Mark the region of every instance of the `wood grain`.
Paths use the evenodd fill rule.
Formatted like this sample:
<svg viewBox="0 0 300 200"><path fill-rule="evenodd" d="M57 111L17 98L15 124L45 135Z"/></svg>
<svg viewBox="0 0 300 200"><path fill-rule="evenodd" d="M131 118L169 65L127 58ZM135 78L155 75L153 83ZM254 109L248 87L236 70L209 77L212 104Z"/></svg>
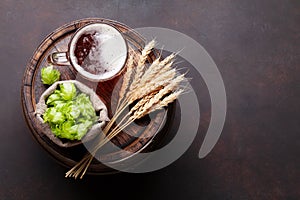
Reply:
<svg viewBox="0 0 300 200"><path fill-rule="evenodd" d="M36 50L30 61L27 65L23 80L22 91L22 103L24 115L34 137L37 142L47 151L61 164L69 168L75 165L87 152L83 145L69 148L63 148L56 145L45 136L46 126L39 126L34 115L35 106L41 95L47 88L41 81L41 68L48 64L47 59L48 55L57 51L67 51L69 42L74 32L79 28L91 22L101 22L109 24L115 27L122 33L128 44L130 50L129 53L136 51L140 51L145 44L144 40L140 35L124 25L114 21L103 19L91 18L77 21L64 25L51 33L41 44ZM149 117L144 117L138 124L134 123L129 127L112 139L112 143L106 145L114 145L127 151L121 151L105 152L99 156L104 161L118 163L122 160L131 157L138 152L151 150L151 144L148 149L146 148L151 142L161 128L171 120L170 113L170 108L167 110L163 110L156 112ZM106 105L109 112L109 117L112 117L114 108L117 101L117 97L116 92L120 86L122 79L122 74L109 81L96 83L88 81L77 75L76 70L70 66L53 66L61 71L61 80L65 80L76 79L93 88ZM88 173L110 173L115 171L95 160L91 164ZM148 58L148 62L152 62L155 58L156 52L152 52Z"/></svg>

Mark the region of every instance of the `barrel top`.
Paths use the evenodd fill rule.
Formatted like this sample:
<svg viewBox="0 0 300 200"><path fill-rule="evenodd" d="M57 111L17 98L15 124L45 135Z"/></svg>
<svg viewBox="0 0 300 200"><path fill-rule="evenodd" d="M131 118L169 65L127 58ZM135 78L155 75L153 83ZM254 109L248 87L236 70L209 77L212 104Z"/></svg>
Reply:
<svg viewBox="0 0 300 200"><path fill-rule="evenodd" d="M125 25L115 21L98 18L89 18L75 21L64 25L55 30L46 37L35 51L27 65L23 77L21 97L23 112L28 125L35 140L57 161L61 164L69 168L74 166L87 152L83 145L67 148L60 147L53 143L44 133L45 126L40 126L34 114L36 105L41 95L47 88L41 81L41 76L40 72L42 67L48 65L47 58L49 54L59 51L67 51L69 42L72 36L77 29L89 23L96 22L106 23L115 27L122 33L129 47L129 54L135 54L136 51L140 51L145 44L145 40L137 33ZM113 144L127 151L119 151L107 152L101 155L101 159L107 162L118 162L127 158L131 158L135 154L141 151L150 151L154 145L153 140L154 137L160 137L166 133L167 125L170 123L172 111L174 106L170 105L167 110L161 110L143 118L143 119L129 126L122 132L117 135L112 141ZM94 89L99 97L107 106L110 118L112 117L114 108L117 102L117 95L112 95L112 93L118 91L122 78L122 74L108 81L96 83L88 81L79 76L72 66L53 66L61 71L61 80L78 80ZM96 160L94 160L90 166L88 173L112 173L114 171ZM155 58L156 53L152 52L148 59L151 63Z"/></svg>

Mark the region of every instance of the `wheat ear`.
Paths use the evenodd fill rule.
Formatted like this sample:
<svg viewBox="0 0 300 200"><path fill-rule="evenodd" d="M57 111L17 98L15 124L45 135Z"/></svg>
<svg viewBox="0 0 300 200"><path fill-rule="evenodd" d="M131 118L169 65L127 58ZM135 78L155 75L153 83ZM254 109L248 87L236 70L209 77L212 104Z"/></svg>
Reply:
<svg viewBox="0 0 300 200"><path fill-rule="evenodd" d="M134 90L132 94L130 97L129 102L131 103L137 99L139 99L152 92L153 91L162 89L165 86L172 82L176 74L176 70L174 69L172 69L151 80L146 84L142 85L144 86L139 88L135 91Z"/></svg>
<svg viewBox="0 0 300 200"><path fill-rule="evenodd" d="M166 106L170 103L171 103L181 95L184 91L185 90L181 89L179 90L178 90L172 93L166 97L161 101L152 107L149 111L149 113L153 112L153 111L161 109Z"/></svg>
<svg viewBox="0 0 300 200"><path fill-rule="evenodd" d="M163 97L172 91L176 90L178 87L180 83L180 82L184 80L184 75L179 75L181 76L176 77L170 84L166 86L162 89L156 94L155 94L153 98L152 98L136 111L130 118L134 119L138 119L145 115L145 113L148 113L151 108L151 107L160 102Z"/></svg>
<svg viewBox="0 0 300 200"><path fill-rule="evenodd" d="M146 61L148 56L154 47L156 43L155 40L153 40L147 44L142 51L142 52L139 58L138 64L136 68L134 76L133 81L130 87L130 91L132 91L136 89L139 85L140 79L142 76L144 72L145 64Z"/></svg>
<svg viewBox="0 0 300 200"><path fill-rule="evenodd" d="M130 113L132 113L139 109L139 108L149 101L150 101L150 99L154 97L156 93L157 95L158 91L159 90L155 91L154 91L149 94L146 96L145 96L137 102L134 106L134 107L131 108Z"/></svg>

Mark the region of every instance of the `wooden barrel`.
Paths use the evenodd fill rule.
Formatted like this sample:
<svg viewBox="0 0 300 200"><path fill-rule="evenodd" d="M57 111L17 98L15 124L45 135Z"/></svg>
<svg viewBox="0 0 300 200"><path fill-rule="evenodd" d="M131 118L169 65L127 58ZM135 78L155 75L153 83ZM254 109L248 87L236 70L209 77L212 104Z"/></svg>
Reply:
<svg viewBox="0 0 300 200"><path fill-rule="evenodd" d="M48 64L47 58L51 53L59 51L67 51L70 39L77 29L89 23L96 22L106 23L113 26L122 33L127 42L129 49L136 51L140 51L145 44L144 39L138 34L125 25L115 21L97 18L83 19L69 23L57 29L47 36L34 53L27 65L25 70L21 92L22 105L25 118L35 140L57 161L65 167L70 168L74 166L82 157L88 153L84 145L79 145L74 147L64 148L58 146L51 141L44 133L44 127L40 126L34 114L36 105L41 95L47 88L41 81L41 68ZM100 156L101 160L110 163L123 164L126 159L126 163L135 164L140 161L134 160L134 155L140 152L151 151L164 135L172 119L172 114L174 111L174 103L166 109L156 112L149 117L145 117L137 122L131 125L112 139L112 143L125 151L118 150L111 152L107 152ZM69 80L75 79L80 81L94 89L99 97L107 106L110 118L113 114L113 109L116 103L117 99L112 93L118 91L122 78L122 74L108 81L97 83L90 82L78 76L76 71L70 66L53 66L61 71L61 80ZM117 171L94 159L86 173L93 174L114 173ZM153 51L148 58L148 62L152 62L156 56L156 52Z"/></svg>

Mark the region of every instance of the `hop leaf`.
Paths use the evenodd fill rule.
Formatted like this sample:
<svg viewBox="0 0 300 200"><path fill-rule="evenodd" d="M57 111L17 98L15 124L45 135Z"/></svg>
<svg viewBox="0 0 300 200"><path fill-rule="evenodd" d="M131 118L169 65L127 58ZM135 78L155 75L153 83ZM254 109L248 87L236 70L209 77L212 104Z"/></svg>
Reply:
<svg viewBox="0 0 300 200"><path fill-rule="evenodd" d="M54 70L52 65L45 67L41 69L41 79L43 83L44 84L48 85L52 85L52 84L60 79L60 72L57 70L55 68Z"/></svg>
<svg viewBox="0 0 300 200"><path fill-rule="evenodd" d="M62 99L67 100L72 100L76 95L76 89L74 84L72 83L64 83L60 85L60 93L61 91L60 96L61 94Z"/></svg>

